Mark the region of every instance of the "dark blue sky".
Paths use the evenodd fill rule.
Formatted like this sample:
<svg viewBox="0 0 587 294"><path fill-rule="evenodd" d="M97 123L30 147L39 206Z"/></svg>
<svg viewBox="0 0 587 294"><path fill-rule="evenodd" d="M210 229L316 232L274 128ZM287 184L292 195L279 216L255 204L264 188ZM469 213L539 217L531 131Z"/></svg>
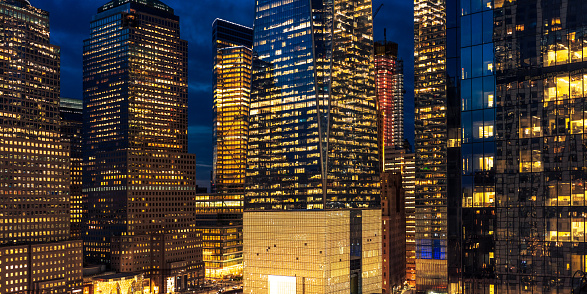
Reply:
<svg viewBox="0 0 587 294"><path fill-rule="evenodd" d="M189 151L197 155L197 176L199 185L208 186L212 164L212 65L211 24L216 17L252 27L254 15L254 0L161 0L172 7L181 20L181 35L189 44ZM31 0L32 5L51 12L51 33L52 43L61 46L61 93L63 97L82 99L82 41L89 36L89 22L99 7L109 0ZM400 44L400 57L405 60L406 87L405 116L406 135L413 144L414 120L413 91L413 1L405 0L374 0L374 10L383 2L384 5L375 19L375 40L383 40L383 29L387 27L387 39Z"/></svg>

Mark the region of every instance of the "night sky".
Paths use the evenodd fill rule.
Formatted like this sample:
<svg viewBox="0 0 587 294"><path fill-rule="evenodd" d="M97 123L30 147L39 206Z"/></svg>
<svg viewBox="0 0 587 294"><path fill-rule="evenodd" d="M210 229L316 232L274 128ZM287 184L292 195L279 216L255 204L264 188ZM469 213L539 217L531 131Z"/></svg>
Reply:
<svg viewBox="0 0 587 294"><path fill-rule="evenodd" d="M212 164L212 103L212 64L213 60L211 38L211 26L214 19L220 18L252 27L254 16L254 0L161 0L165 3L175 9L175 13L180 17L182 38L188 41L189 51L189 151L196 154L198 185L209 187ZM49 11L51 16L51 42L61 47L61 96L82 99L82 62L83 40L89 37L89 24L92 16L97 12L97 8L109 1L107 0L30 0L33 6ZM406 84L405 115L405 134L412 144L414 134L413 75L413 2L409 0L373 0L374 11L381 3L385 4L375 19L375 40L383 40L383 29L387 27L387 40L399 43L401 58L405 60L404 68Z"/></svg>

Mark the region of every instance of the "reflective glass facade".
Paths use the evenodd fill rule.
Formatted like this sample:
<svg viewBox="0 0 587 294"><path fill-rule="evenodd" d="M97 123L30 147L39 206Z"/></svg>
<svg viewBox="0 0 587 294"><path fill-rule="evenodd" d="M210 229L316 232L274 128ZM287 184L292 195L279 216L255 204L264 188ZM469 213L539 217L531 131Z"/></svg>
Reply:
<svg viewBox="0 0 587 294"><path fill-rule="evenodd" d="M250 101L250 93L252 70L252 53L253 29L218 19L213 23L213 44L215 55L213 76L214 98L214 159L213 190L219 193L244 193L248 133L248 121Z"/></svg>
<svg viewBox="0 0 587 294"><path fill-rule="evenodd" d="M379 207L379 176L377 134L377 109L374 92L374 76L371 1L286 1L264 0L257 2L256 8L254 50L258 57L254 64L250 116L246 195L245 206L251 209L320 209L330 207Z"/></svg>
<svg viewBox="0 0 587 294"><path fill-rule="evenodd" d="M587 46L585 32L587 28L587 2L579 0L544 0L539 2L521 1L494 1L493 28L496 79L495 142L496 191L495 196L495 249L496 291L503 293L570 293L573 283L577 286L579 281L571 278L577 270L585 271L587 249L584 237L585 209L585 185L586 175L585 162L587 149L584 126L586 87Z"/></svg>
<svg viewBox="0 0 587 294"><path fill-rule="evenodd" d="M246 293L266 293L269 276L297 276L298 289L304 289L308 293L371 293L381 290L381 223L379 170L378 117L375 93L371 1L279 0L262 0L256 2L253 52L254 50L245 195L244 230L244 276ZM278 241L279 254L267 254L263 244L272 240ZM294 261L291 254L282 262L287 250L294 247L307 252ZM277 219L274 224L268 225L267 220ZM307 250L300 244L307 244Z"/></svg>
<svg viewBox="0 0 587 294"><path fill-rule="evenodd" d="M458 45L452 35L456 34L456 23L450 20L456 19L456 0L415 0L415 132L415 157L416 175L415 210L416 273L417 291L459 292L460 252L460 186L460 114L458 90L458 78L454 73L458 64L458 54L450 49Z"/></svg>
<svg viewBox="0 0 587 294"><path fill-rule="evenodd" d="M461 116L462 194L462 215L463 233L462 250L463 284L462 291L466 293L483 293L482 288L489 294L495 277L495 244L494 240L496 215L495 210L495 183L496 175L495 162L496 158L495 149L495 108L496 110L494 52L493 33L494 15L492 1L461 1L455 21L460 25L460 43L455 49L460 54L460 66L456 74L460 75ZM455 43L449 43L450 52Z"/></svg>
<svg viewBox="0 0 587 294"><path fill-rule="evenodd" d="M584 174L585 150L584 130L585 64L584 33L587 23L585 1L525 1L453 0L418 6L426 11L446 12L446 59L448 110L452 104L453 85L460 98L459 140L453 141L450 125L448 129L448 157L452 146L460 146L461 197L453 198L448 185L448 292L472 293L570 293L574 284L579 286L579 280L571 278L577 270L585 270L584 209ZM451 210L453 200L461 206L454 214L462 220L460 264L456 258L454 264L462 268L461 274L454 275L451 266ZM430 289L427 283L418 276L418 289ZM417 73L420 60L428 60L417 55ZM433 18L417 18L417 22ZM448 183L452 178L449 167Z"/></svg>

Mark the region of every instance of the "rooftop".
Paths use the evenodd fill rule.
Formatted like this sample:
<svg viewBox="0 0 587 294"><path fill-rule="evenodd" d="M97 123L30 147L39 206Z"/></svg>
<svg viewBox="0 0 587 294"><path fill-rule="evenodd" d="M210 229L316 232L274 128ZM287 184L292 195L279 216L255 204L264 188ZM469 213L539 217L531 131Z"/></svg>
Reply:
<svg viewBox="0 0 587 294"><path fill-rule="evenodd" d="M141 4L157 9L171 13L174 13L174 10L170 7L162 2L158 0L112 0L101 7L98 11L100 12L108 10L128 3L136 3ZM23 1L27 1L25 0L20 0Z"/></svg>
<svg viewBox="0 0 587 294"><path fill-rule="evenodd" d="M21 7L26 7L31 5L31 4L29 0L0 0L0 2L3 2L7 4L16 6Z"/></svg>

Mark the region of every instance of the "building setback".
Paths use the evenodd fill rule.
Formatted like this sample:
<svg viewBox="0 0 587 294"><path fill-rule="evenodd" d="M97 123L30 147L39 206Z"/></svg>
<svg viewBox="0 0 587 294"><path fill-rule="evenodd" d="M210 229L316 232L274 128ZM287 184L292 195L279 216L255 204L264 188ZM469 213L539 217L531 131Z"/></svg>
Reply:
<svg viewBox="0 0 587 294"><path fill-rule="evenodd" d="M295 289L304 289L305 293L373 293L381 290L381 224L378 137L377 123L378 117L375 93L371 1L288 1L265 0L256 2L253 51L256 55L253 64L244 217L244 293L297 293ZM292 254L284 263L282 254L294 248L304 251L295 261ZM275 218L274 224L266 226L266 219Z"/></svg>
<svg viewBox="0 0 587 294"><path fill-rule="evenodd" d="M83 188L88 200L88 213L84 225L85 259L87 263L106 264L113 270L120 272L142 272L151 280L153 292L156 288L161 293L183 290L198 284L205 274L202 258L201 237L195 227L195 202L191 199L196 190L195 177L195 156L187 153L187 42L180 38L180 23L172 8L157 0L138 1L114 0L99 8L90 25L91 37L84 41L84 167Z"/></svg>
<svg viewBox="0 0 587 294"><path fill-rule="evenodd" d="M70 240L70 155L69 144L61 141L59 111L60 63L59 48L49 43L49 13L32 6L28 0L6 0L0 2L0 20L1 25L0 44L0 107L2 113L0 123L0 254L1 274L0 293L42 293L47 290L56 293L65 293L82 284L82 242Z"/></svg>

